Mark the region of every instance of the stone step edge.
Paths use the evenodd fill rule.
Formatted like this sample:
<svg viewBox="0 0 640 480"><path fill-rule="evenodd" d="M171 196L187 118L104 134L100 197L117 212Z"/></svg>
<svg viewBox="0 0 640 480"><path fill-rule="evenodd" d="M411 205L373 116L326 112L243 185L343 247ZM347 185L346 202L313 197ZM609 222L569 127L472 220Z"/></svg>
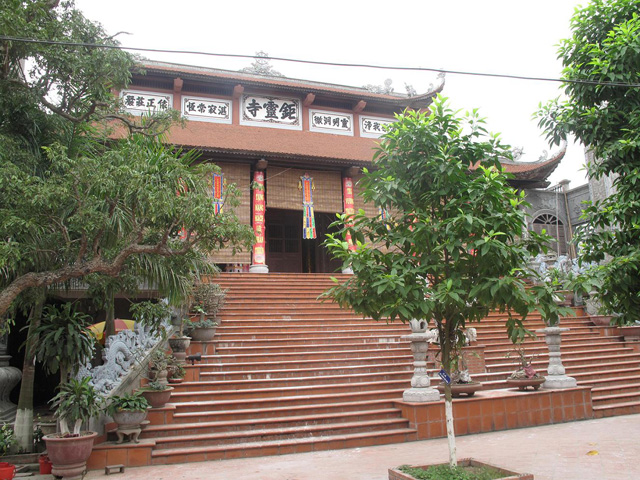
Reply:
<svg viewBox="0 0 640 480"><path fill-rule="evenodd" d="M171 399L175 398L186 397L192 395L212 395L210 396L233 394L235 395L269 393L282 391L284 393L291 391L298 391L302 389L311 391L318 390L324 390L336 388L343 388L351 386L366 387L385 386L400 383L406 384L406 379L400 379L396 380L386 380L366 382L349 383L327 384L296 386L289 386L266 388L235 389L233 390L210 390L179 392L172 392ZM269 399L273 397L263 397Z"/></svg>
<svg viewBox="0 0 640 480"><path fill-rule="evenodd" d="M228 451L233 450L246 450L268 448L268 447L307 444L311 443L313 444L338 441L342 442L364 438L379 437L389 437L398 435L417 434L416 430L408 428L403 429L387 430L375 432L368 432L353 434L347 434L319 437L312 437L272 441L244 443L205 447L195 447L187 448L154 450L150 453L152 458L159 457L165 457L177 455L190 455L196 453L211 453Z"/></svg>
<svg viewBox="0 0 640 480"><path fill-rule="evenodd" d="M289 381L293 380L301 382L306 382L313 381L320 378L324 380L329 380L333 379L337 380L346 379L357 377L362 378L389 375L400 376L413 375L413 370L391 370L380 372L368 372L333 375L319 375L311 376L266 378L244 379L234 379L212 380L188 382L183 382L179 385L179 389L200 385L211 385L212 387L234 384L267 383L274 381ZM437 374L438 369L429 369L432 373ZM351 382L359 384L362 382Z"/></svg>
<svg viewBox="0 0 640 480"><path fill-rule="evenodd" d="M348 412L336 412L320 414L262 418L260 420L261 424L285 423L300 422L311 422L319 420L329 420L334 418L357 417L376 415L396 414L401 415L400 409L391 407L382 409L367 410ZM219 428L223 428L233 426L248 426L255 425L256 419L244 419L242 420L229 420L205 422L179 423L155 425L150 425L144 428L144 433L154 433L175 430Z"/></svg>
<svg viewBox="0 0 640 480"><path fill-rule="evenodd" d="M596 411L612 410L614 409L632 407L638 407L638 413L640 413L640 401L634 401L630 402L624 402L616 403L601 405L593 405L593 410Z"/></svg>
<svg viewBox="0 0 640 480"><path fill-rule="evenodd" d="M212 440L212 441L225 439L262 436L285 435L299 433L305 433L322 432L328 430L345 430L351 428L379 426L399 424L408 424L408 420L400 416L399 418L386 419L357 422L345 422L310 425L303 427L287 427L267 429L249 430L243 430L227 432L198 434L179 435L175 436L159 437L154 438L157 447L162 444L184 441L188 442L193 441Z"/></svg>
<svg viewBox="0 0 640 480"><path fill-rule="evenodd" d="M402 398L402 392L409 387L384 390L371 390L351 392L332 393L316 395L296 395L290 396L270 397L259 399L248 398L238 399L218 400L196 401L176 403L172 402L171 404L179 408L208 407L206 406L217 407L223 407L230 404L236 405L249 404L254 404L260 401L285 403L291 401L301 401L312 402L318 400L325 400L331 398L340 399L344 398L349 399L367 396L378 395L397 395L396 400ZM338 403L361 403L355 400L350 402L335 402ZM179 412L175 412L174 417L179 415ZM381 400L391 400L388 398L381 398Z"/></svg>
<svg viewBox="0 0 640 480"><path fill-rule="evenodd" d="M284 412L289 412L319 409L344 408L359 406L363 406L376 407L380 405L394 404L400 397L395 400L391 399L381 399L350 402L342 402L313 404L295 405L280 407L268 407L244 409L228 410L217 411L179 412L174 413L174 419L185 419L195 417L199 418L212 415L221 416L228 416L247 415L254 414L258 415L268 413L278 414ZM335 413L346 413L339 410ZM182 425L183 421L178 424Z"/></svg>

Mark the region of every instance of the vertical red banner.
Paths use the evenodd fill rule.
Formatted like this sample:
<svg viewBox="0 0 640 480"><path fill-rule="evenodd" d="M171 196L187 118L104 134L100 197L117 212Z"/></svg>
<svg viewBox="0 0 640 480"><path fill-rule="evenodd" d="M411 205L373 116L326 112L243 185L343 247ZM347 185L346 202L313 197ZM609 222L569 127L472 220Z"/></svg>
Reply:
<svg viewBox="0 0 640 480"><path fill-rule="evenodd" d="M265 193L265 180L263 171L255 171L254 176L253 201L253 227L256 241L253 247L253 265L265 265L266 261L265 252L265 214L266 210Z"/></svg>
<svg viewBox="0 0 640 480"><path fill-rule="evenodd" d="M351 216L355 214L353 183L352 178L348 177L343 177L343 200L344 204L343 206L344 212L347 216ZM356 246L354 245L350 234L347 232L345 240L347 241L350 250L356 250ZM349 219L345 225L349 227L353 225L353 221Z"/></svg>

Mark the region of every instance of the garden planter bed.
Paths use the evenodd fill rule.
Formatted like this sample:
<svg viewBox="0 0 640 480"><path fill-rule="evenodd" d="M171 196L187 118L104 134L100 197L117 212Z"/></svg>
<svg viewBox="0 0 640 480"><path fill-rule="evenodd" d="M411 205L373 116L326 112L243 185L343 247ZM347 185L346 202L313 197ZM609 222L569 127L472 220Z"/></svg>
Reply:
<svg viewBox="0 0 640 480"><path fill-rule="evenodd" d="M521 474L492 465L469 458L458 460L458 465L462 467L487 467L496 470L505 476L499 477L499 480L533 480L534 476L531 474L523 473ZM409 475L396 468L388 470L389 480L416 480L414 476ZM429 465L415 466L412 468L421 468L425 469L432 466L441 465L445 465L448 463L444 463Z"/></svg>

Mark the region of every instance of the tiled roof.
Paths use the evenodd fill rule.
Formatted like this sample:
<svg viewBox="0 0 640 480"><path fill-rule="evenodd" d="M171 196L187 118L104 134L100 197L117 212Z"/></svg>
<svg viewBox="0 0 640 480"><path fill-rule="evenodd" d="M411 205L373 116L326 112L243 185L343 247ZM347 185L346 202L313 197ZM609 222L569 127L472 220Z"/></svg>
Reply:
<svg viewBox="0 0 640 480"><path fill-rule="evenodd" d="M349 162L367 163L371 161L377 140L374 139L312 132L236 125L218 124L206 122L189 121L185 128L173 127L168 137L169 142L182 146L222 152L234 152L268 156L272 158L280 156L306 158L316 158Z"/></svg>
<svg viewBox="0 0 640 480"><path fill-rule="evenodd" d="M405 94L380 94L371 92L363 88L282 77L271 77L233 71L160 62L144 61L141 65L147 75L156 74L172 74L181 78L197 78L210 81L215 79L227 83L238 83L248 86L272 88L309 93L324 93L340 97L351 97L358 100L372 101L403 106L420 104L427 107L435 95L441 91L444 85L444 80L434 86L430 85L430 89L425 93L410 97Z"/></svg>

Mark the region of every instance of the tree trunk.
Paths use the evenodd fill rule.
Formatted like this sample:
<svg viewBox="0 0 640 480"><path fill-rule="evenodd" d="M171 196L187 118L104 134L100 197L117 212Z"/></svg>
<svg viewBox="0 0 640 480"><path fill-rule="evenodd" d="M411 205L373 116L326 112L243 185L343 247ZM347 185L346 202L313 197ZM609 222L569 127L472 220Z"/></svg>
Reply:
<svg viewBox="0 0 640 480"><path fill-rule="evenodd" d="M448 384L445 387L445 410L446 426L449 454L449 463L452 468L457 466L457 455L455 438L454 427L454 423L452 403L451 386L452 385Z"/></svg>
<svg viewBox="0 0 640 480"><path fill-rule="evenodd" d="M107 293L106 310L105 325L103 335L104 345L106 345L106 342L109 337L116 334L115 323L115 296L113 291L110 288Z"/></svg>
<svg viewBox="0 0 640 480"><path fill-rule="evenodd" d="M35 375L35 362L38 339L33 331L40 325L45 298L45 288L38 288L38 295L29 317L29 326L25 350L25 354L23 363L22 380L20 389L17 413L14 427L18 446L22 451L31 452L33 448L33 391Z"/></svg>
<svg viewBox="0 0 640 480"><path fill-rule="evenodd" d="M445 384L445 412L446 426L449 454L449 464L452 468L457 466L457 455L455 439L453 409L452 404L451 383ZM452 333L449 328L449 325L445 325L445 338L441 339L442 359L443 368L447 374L451 377L451 353L453 349L451 344L455 339L452 340Z"/></svg>

